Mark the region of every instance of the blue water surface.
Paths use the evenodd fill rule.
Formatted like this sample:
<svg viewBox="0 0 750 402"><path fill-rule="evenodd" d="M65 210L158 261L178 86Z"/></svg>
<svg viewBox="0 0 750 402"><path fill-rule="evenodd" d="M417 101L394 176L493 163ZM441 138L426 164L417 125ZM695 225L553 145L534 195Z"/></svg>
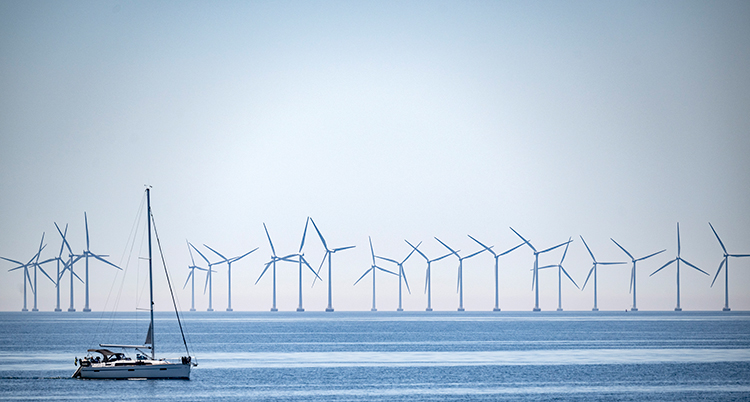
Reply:
<svg viewBox="0 0 750 402"><path fill-rule="evenodd" d="M466 400L750 400L750 312L479 312L193 312L182 315L190 352L199 361L189 380L81 380L69 378L75 370L74 359L100 343L142 344L148 327L148 313L5 313L0 313L0 400L54 399L167 400ZM174 314L157 312L155 340L158 357L177 357L186 354Z"/></svg>

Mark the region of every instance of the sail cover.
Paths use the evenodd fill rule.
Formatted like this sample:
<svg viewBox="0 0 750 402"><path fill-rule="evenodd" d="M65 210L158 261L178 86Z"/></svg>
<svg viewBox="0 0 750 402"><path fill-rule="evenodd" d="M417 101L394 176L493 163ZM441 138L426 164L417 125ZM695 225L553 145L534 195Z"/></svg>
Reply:
<svg viewBox="0 0 750 402"><path fill-rule="evenodd" d="M146 339L143 344L147 344L151 345L153 344L152 340L153 330L152 326L150 323L147 334Z"/></svg>

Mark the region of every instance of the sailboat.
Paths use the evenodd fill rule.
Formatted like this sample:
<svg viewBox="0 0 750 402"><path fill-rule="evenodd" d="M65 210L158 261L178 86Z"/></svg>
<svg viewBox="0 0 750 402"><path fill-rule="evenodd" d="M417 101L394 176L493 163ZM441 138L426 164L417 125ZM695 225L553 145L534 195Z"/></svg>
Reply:
<svg viewBox="0 0 750 402"><path fill-rule="evenodd" d="M79 359L75 359L78 366L72 378L93 379L189 379L192 366L197 366L190 355L183 332L183 341L187 355L175 360L170 360L163 358L157 359L155 352L154 331L154 317L151 228L152 217L150 202L150 188L146 188L147 207L148 249L149 278L150 290L150 324L144 345L129 345L99 344L99 348L89 349L86 357ZM125 351L135 351L135 359L128 355ZM109 349L120 349L124 352L113 352ZM182 327L177 313L177 318L182 334Z"/></svg>

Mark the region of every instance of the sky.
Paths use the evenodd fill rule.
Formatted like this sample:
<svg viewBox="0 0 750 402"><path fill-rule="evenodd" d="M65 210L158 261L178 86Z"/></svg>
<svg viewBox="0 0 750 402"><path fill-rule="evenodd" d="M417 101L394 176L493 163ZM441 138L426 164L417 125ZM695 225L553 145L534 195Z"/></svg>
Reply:
<svg viewBox="0 0 750 402"><path fill-rule="evenodd" d="M502 252L520 243L511 226L540 250L573 239L563 265L581 287L593 263L579 236L583 236L599 261L629 261L609 238L614 238L637 258L666 248L665 252L637 265L637 300L640 310L672 310L676 304L675 264L648 276L678 254L676 226L680 222L681 256L711 275L681 265L681 307L686 310L720 310L724 304L724 273L710 286L724 253L708 225L712 222L730 253L750 253L750 3L741 1L571 2L472 1L290 2L3 1L0 10L0 257L29 261L45 233L42 258L56 257L62 241L54 226L69 224L68 239L76 254L85 249L84 211L88 218L91 252L105 254L124 272L92 260L89 269L91 307L94 311L148 308L144 237L129 242L147 184L151 186L154 218L181 310L190 308L188 239L214 262L204 243L230 257L260 248L232 266L232 308L264 312L271 308L271 273L255 284L271 252L262 223L266 224L278 255L297 252L308 215L314 219L330 247L357 246L333 256L333 307L338 311L371 309L372 279L354 283L372 264L368 236L377 255L400 260L411 252L407 239L432 259L446 252L435 236L465 256L481 249L467 234ZM500 309L530 311L534 306L531 250L525 246L499 259ZM464 306L468 311L494 308L494 259L485 252L463 262ZM630 263L598 269L598 308L622 311L632 306ZM455 311L458 259L451 257L432 264L432 308ZM730 308L750 310L750 258L729 260ZM23 307L23 275L9 262L0 260L0 310L17 311ZM415 254L403 265L411 293L403 291L404 310L425 310L425 260ZM298 266L281 263L277 268L278 310L293 311L298 307ZM314 286L312 272L303 272L304 309L321 312L327 306L327 269ZM591 310L594 298L591 279L582 292L567 280L561 284L564 310ZM377 275L377 309L394 311L398 305L398 277ZM539 271L540 309L557 309L557 272ZM217 264L212 280L213 309L227 308L227 269ZM38 306L43 312L55 309L55 284L38 272ZM325 253L315 231L307 233L304 256L316 270ZM167 286L161 276L155 281L157 310L171 310ZM196 277L195 309L208 308L204 272ZM66 273L61 282L61 308L70 305L70 278ZM540 265L558 264L564 248L540 255ZM84 308L84 287L74 283L75 309ZM83 278L85 265L78 263L74 271ZM379 260L378 265L395 271L392 263Z"/></svg>

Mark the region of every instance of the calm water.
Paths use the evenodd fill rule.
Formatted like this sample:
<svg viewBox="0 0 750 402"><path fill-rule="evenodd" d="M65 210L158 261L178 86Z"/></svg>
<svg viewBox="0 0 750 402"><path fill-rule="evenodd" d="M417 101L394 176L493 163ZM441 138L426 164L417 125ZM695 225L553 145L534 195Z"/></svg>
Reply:
<svg viewBox="0 0 750 402"><path fill-rule="evenodd" d="M545 400L750 400L750 312L667 312L545 312L539 313L375 312L186 313L183 318L192 355L198 358L199 366L193 370L191 380L123 381L79 380L69 378L75 370L74 359L99 343L142 344L148 325L147 313L119 313L113 316L100 313L17 313L0 313L0 399L100 399L219 400ZM177 357L184 353L173 315L158 312L155 339L159 356Z"/></svg>

